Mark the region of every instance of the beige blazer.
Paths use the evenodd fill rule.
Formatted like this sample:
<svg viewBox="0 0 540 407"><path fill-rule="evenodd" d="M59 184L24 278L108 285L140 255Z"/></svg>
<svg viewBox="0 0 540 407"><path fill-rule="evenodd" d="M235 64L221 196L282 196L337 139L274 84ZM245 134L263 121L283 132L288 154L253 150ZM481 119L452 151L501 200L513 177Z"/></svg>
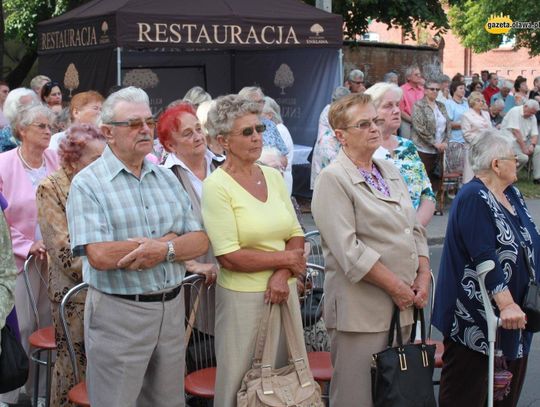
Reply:
<svg viewBox="0 0 540 407"><path fill-rule="evenodd" d="M379 260L407 284L412 284L416 276L419 256L429 257L425 230L418 222L405 183L394 165L384 160L373 159L389 187L390 197L386 197L368 184L350 159L341 150L334 162L320 173L315 186L312 201L312 212L317 226L320 231L326 264L324 314L326 326L340 331L357 332L381 332L389 329L393 308L393 302L390 296L381 289L361 280ZM402 326L412 324L412 308L400 314Z"/></svg>

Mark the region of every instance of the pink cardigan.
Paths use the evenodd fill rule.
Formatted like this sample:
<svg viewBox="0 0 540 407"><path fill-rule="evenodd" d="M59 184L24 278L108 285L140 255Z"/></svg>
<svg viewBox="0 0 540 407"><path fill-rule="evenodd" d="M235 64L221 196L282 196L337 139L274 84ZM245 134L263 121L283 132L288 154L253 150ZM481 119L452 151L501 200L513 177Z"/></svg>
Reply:
<svg viewBox="0 0 540 407"><path fill-rule="evenodd" d="M35 230L37 223L37 212L35 192L31 182L19 157L17 148L0 154L0 190L8 202L8 206L4 213L9 226L16 263L20 273L28 254L29 250L35 239ZM59 166L58 159L55 151L47 149L43 154L47 170L47 175L57 170Z"/></svg>

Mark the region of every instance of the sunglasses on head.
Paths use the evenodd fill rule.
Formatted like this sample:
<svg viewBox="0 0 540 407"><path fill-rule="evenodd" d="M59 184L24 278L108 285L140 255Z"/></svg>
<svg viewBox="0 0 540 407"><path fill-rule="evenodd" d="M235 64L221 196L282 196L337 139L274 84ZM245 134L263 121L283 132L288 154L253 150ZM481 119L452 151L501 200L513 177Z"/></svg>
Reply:
<svg viewBox="0 0 540 407"><path fill-rule="evenodd" d="M115 121L107 123L108 124L114 126L124 127L128 127L133 130L140 130L145 124L151 129L155 128L156 123L156 119L151 116L143 119L141 118L130 119L126 121Z"/></svg>
<svg viewBox="0 0 540 407"><path fill-rule="evenodd" d="M254 132L256 132L260 134L267 130L266 129L266 125L262 124L259 124L251 127L247 127L242 129L241 132L242 135L247 137L253 135Z"/></svg>

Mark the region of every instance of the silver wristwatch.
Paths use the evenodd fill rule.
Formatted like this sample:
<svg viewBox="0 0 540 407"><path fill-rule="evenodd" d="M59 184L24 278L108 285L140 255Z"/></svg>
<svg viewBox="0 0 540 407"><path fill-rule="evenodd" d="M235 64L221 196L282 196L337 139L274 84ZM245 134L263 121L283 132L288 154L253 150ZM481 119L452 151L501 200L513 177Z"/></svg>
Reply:
<svg viewBox="0 0 540 407"><path fill-rule="evenodd" d="M171 242L173 241L169 241L167 242L168 250L166 255L166 259L169 263L173 263L175 260L176 256L173 243Z"/></svg>

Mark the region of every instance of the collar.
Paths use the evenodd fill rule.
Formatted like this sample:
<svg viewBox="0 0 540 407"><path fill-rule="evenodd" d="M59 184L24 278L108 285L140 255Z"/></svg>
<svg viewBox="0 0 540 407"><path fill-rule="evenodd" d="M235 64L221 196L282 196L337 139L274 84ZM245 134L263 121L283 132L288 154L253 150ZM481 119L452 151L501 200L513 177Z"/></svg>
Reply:
<svg viewBox="0 0 540 407"><path fill-rule="evenodd" d="M191 171L183 161L174 153L170 153L167 158L163 166L168 169L170 169L175 166L178 165L187 170ZM210 165L213 161L217 161L219 163L225 160L225 157L215 155L211 150L207 149L204 157L207 165Z"/></svg>
<svg viewBox="0 0 540 407"><path fill-rule="evenodd" d="M345 170L351 179L354 185L355 184L366 182L364 178L356 166L352 161L345 153L342 148L340 149L336 160ZM390 170L390 168L394 168L392 163L388 163L383 159L373 158L373 162L375 163L384 179L389 180L398 180L400 176L397 170L395 171Z"/></svg>
<svg viewBox="0 0 540 407"><path fill-rule="evenodd" d="M112 151L108 145L107 145L104 150L102 155L100 159L101 159L105 166L109 174L109 181L111 181L123 170L129 174L133 174L126 166ZM142 180L147 173L154 172L154 164L150 163L145 157L142 166L141 175L139 179Z"/></svg>

